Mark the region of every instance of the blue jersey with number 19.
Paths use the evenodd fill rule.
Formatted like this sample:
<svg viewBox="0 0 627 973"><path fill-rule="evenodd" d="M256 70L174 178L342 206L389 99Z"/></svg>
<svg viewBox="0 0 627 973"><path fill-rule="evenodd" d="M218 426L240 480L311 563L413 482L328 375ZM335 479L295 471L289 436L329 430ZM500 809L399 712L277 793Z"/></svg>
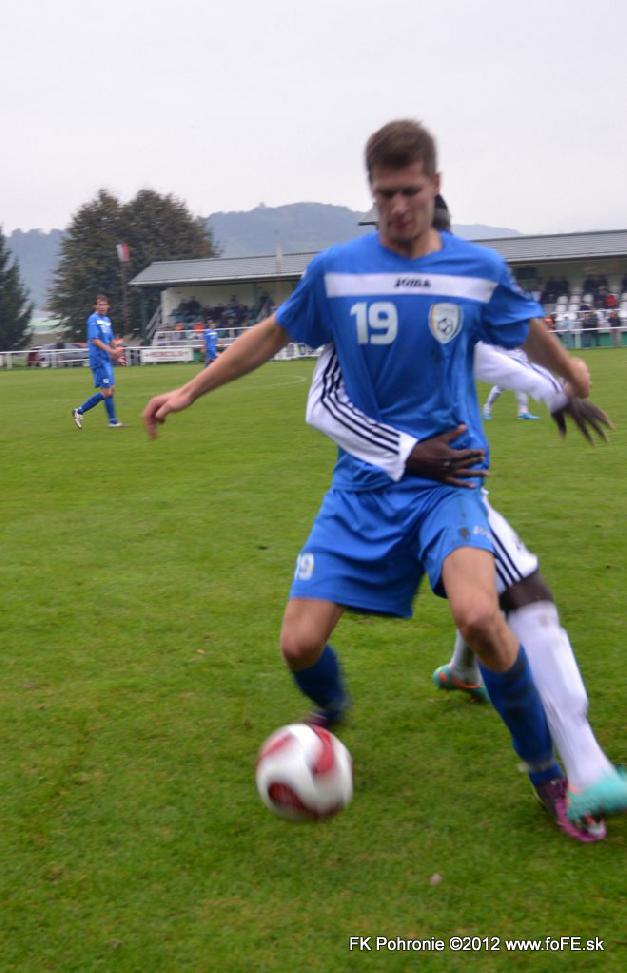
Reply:
<svg viewBox="0 0 627 973"><path fill-rule="evenodd" d="M347 392L354 404L365 413L419 439L434 437L464 422L469 430L453 443L458 448L488 448L480 420L473 375L473 347L479 340L512 349L526 341L529 318L543 316L542 306L526 297L514 282L500 254L444 232L440 234L441 249L415 260L405 258L383 246L376 232L323 252L313 259L291 297L276 311L276 318L293 340L315 346L334 343ZM382 471L340 450L334 476L334 487L351 490L372 489L389 485L389 478Z"/></svg>

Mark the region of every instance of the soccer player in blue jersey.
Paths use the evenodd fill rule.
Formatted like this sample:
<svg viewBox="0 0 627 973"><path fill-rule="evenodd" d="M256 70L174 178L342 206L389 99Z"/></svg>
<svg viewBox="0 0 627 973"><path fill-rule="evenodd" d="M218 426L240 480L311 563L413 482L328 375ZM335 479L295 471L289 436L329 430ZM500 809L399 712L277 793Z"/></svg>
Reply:
<svg viewBox="0 0 627 973"><path fill-rule="evenodd" d="M217 359L217 340L218 334L216 329L212 322L207 325L203 335L205 350L205 365L208 366Z"/></svg>
<svg viewBox="0 0 627 973"><path fill-rule="evenodd" d="M86 324L86 333L90 363L95 387L98 391L77 408L72 409L72 416L77 429L82 429L84 414L103 401L107 414L109 427L114 428L122 427L123 423L118 420L115 407L114 394L115 390L114 365L123 361L123 347L116 346L112 325L108 315L109 305L108 298L103 294L97 294L95 310L88 318Z"/></svg>
<svg viewBox="0 0 627 973"><path fill-rule="evenodd" d="M348 394L359 410L420 440L466 424L456 445L476 451L479 471L486 466L488 451L481 424L472 371L474 345L481 340L511 348L523 344L529 357L569 381L576 395L585 397L590 389L587 368L571 358L541 324L542 308L517 289L500 255L431 228L434 201L439 189L435 145L430 133L415 121L392 122L371 137L365 150L368 179L379 214L379 231L331 249L314 258L292 296L272 316L239 337L214 365L177 390L154 397L144 409L144 422L151 437L169 414L187 408L200 396L255 369L290 341L335 345ZM508 727L516 752L526 761L534 786L559 776L544 711L523 649L498 610L489 524L480 493L416 477L392 484L383 471L341 451L332 484L299 557L281 631L281 650L298 686L317 706L319 719L330 725L341 719L348 702L338 660L328 641L345 608L408 617L423 574L428 574L434 592L447 597L455 624L478 655L492 702Z"/></svg>

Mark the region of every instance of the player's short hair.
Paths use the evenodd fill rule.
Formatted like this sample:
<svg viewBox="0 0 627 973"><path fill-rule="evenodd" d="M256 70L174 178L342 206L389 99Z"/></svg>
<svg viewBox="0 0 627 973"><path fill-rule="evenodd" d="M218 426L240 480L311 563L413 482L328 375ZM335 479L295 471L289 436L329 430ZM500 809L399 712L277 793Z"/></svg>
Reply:
<svg viewBox="0 0 627 973"><path fill-rule="evenodd" d="M103 301L109 303L109 299L106 295L102 293L98 293L96 296L96 303L100 302L98 301Z"/></svg>
<svg viewBox="0 0 627 973"><path fill-rule="evenodd" d="M435 198L434 203L434 208L432 220L432 227L437 230L450 231L451 227L451 218L448 206L442 195L438 193Z"/></svg>
<svg viewBox="0 0 627 973"><path fill-rule="evenodd" d="M389 168L403 168L416 162L421 162L426 175L433 176L437 170L437 153L435 141L430 132L418 121L404 119L390 122L371 135L366 145L365 159L368 176L371 177L373 168L377 166Z"/></svg>

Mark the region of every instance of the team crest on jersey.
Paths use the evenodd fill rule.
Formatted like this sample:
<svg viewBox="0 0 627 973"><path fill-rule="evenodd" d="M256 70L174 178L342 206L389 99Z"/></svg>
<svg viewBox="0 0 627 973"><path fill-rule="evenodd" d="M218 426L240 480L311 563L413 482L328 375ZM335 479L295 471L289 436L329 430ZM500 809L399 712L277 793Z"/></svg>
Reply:
<svg viewBox="0 0 627 973"><path fill-rule="evenodd" d="M431 332L434 338L440 343L449 343L458 334L461 329L463 320L463 310L459 305L444 303L432 304L430 309L429 322Z"/></svg>

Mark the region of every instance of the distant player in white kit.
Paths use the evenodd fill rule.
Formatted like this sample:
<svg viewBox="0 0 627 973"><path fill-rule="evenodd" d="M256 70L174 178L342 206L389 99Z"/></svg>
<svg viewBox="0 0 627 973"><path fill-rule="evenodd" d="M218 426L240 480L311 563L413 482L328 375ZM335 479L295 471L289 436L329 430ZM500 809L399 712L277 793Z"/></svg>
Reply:
<svg viewBox="0 0 627 973"><path fill-rule="evenodd" d="M534 414L529 411L529 396L523 391L513 390L517 404L517 418L520 420L538 420L540 417ZM482 417L488 421L492 419L492 408L495 401L508 389L497 384L492 386L487 399L482 409ZM523 350L519 348L507 352L513 359L519 361L523 364L530 365L529 359Z"/></svg>

